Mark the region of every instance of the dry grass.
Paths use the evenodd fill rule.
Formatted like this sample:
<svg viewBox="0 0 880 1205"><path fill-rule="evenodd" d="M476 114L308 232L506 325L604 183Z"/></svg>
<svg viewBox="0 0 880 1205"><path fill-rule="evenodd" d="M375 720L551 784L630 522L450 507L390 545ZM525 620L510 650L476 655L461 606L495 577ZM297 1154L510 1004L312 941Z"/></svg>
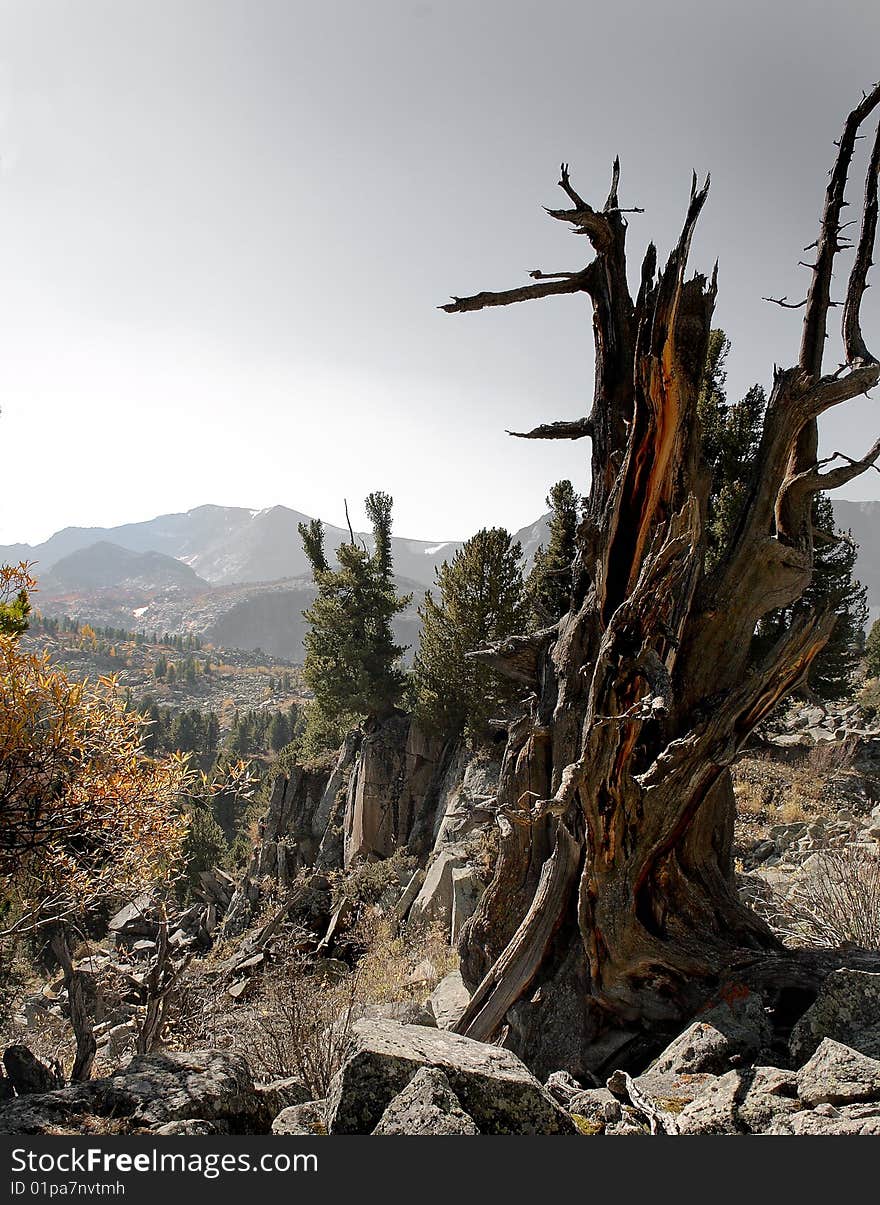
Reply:
<svg viewBox="0 0 880 1205"><path fill-rule="evenodd" d="M844 747L847 742L816 747L795 760L789 761L767 754L745 756L734 766L733 775L738 821L751 838L764 836L772 825L799 822L831 817L849 802L845 789L846 781L854 773L851 769L852 750Z"/></svg>
<svg viewBox="0 0 880 1205"><path fill-rule="evenodd" d="M265 976L250 1027L244 1035L241 1046L256 1075L270 1079L294 1077L306 1087L314 1100L326 1097L331 1080L349 1052L352 1022L356 1014L358 987L357 972L338 979L324 975L302 958Z"/></svg>
<svg viewBox="0 0 880 1205"><path fill-rule="evenodd" d="M837 949L850 945L869 950L880 950L880 859L875 848L853 842L837 846L829 846L817 853L787 896L776 896L768 919L780 935L792 944Z"/></svg>
<svg viewBox="0 0 880 1205"><path fill-rule="evenodd" d="M364 1005L400 1002L420 1002L434 989L443 977L458 966L458 955L448 944L443 926L433 925L419 932L417 941L407 934L397 935L387 917L368 914L357 930L366 946L366 953L358 964L359 1000Z"/></svg>
<svg viewBox="0 0 880 1205"><path fill-rule="evenodd" d="M183 988L180 1014L175 1022L174 1044L181 1049L206 1046L243 1053L260 1079L295 1077L304 1083L316 1100L326 1095L330 1080L348 1053L352 1024L369 1006L405 1002L421 1003L444 975L457 967L458 958L437 926L412 937L397 933L389 919L372 907L346 935L364 951L353 970L336 960L312 961L278 941L272 949L272 964L253 978L244 998L235 1003L224 993L218 994L212 969L216 964L216 954L200 966L192 966L189 981Z"/></svg>

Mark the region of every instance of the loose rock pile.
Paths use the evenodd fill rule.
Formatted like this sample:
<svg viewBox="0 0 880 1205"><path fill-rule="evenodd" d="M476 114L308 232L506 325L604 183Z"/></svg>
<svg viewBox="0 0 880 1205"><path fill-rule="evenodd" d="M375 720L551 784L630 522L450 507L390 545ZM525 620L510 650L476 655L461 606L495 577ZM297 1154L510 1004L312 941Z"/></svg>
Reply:
<svg viewBox="0 0 880 1205"><path fill-rule="evenodd" d="M243 1058L215 1051L133 1057L114 1074L85 1084L44 1091L54 1073L18 1052L6 1052L7 1078L0 1080L0 1132L59 1133L108 1130L162 1134L226 1133L424 1135L531 1134L577 1135L802 1134L880 1134L880 974L841 969L829 975L816 998L793 1027L787 1051L780 1049L760 1000L751 994L717 1005L697 1019L638 1076L617 1071L602 1085L583 1085L564 1072L555 1072L543 1086L512 1052L425 1025L366 1016L354 1024L351 1051L333 1081L326 1100L314 1101L295 1079L257 1086ZM27 1067L13 1083L11 1067Z"/></svg>

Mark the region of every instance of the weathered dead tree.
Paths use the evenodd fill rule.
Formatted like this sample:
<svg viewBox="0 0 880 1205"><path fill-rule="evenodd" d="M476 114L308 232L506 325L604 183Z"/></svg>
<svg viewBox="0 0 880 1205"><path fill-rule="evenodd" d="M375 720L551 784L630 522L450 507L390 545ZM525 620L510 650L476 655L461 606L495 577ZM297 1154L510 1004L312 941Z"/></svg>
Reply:
<svg viewBox="0 0 880 1205"><path fill-rule="evenodd" d="M817 419L822 413L867 391L880 380L880 365L864 344L859 315L875 238L880 128L870 157L860 227L843 306L844 365L824 374L823 357L845 188L859 129L880 102L880 84L848 116L828 185L804 314L799 363L775 372L757 461L736 531L711 573L705 565L709 473L702 460L697 405L715 299L717 272L685 278L690 241L709 189L694 182L681 235L661 272L653 244L645 254L635 299L628 284L625 248L627 221L618 199L619 163L604 208L595 210L575 192L564 164L560 183L572 207L547 212L587 238L596 255L582 271L535 273L524 288L454 299L441 309L456 314L564 294L586 295L592 305L595 352L595 397L589 417L536 427L532 438L590 438L592 485L578 537L571 609L554 631L484 653L502 673L507 657L518 681L530 666L532 710L510 727L497 801L503 836L495 877L461 939L463 974L474 995L458 1029L478 1039L502 1039L538 1070L584 1071L635 1060L650 1047L646 1035L668 1032L724 992L755 988L777 999L805 987L820 971L820 957L787 951L736 894L732 861L734 802L729 768L752 730L801 681L829 635L833 616L806 614L760 660L753 651L753 633L763 614L797 600L812 573L811 498L853 478L879 458L880 442L863 458L832 467L818 458Z"/></svg>

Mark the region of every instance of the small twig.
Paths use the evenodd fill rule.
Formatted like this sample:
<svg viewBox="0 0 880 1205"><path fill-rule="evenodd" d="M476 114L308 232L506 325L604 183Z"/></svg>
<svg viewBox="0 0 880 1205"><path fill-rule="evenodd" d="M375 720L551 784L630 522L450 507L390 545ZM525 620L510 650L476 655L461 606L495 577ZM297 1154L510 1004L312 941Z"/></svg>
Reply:
<svg viewBox="0 0 880 1205"><path fill-rule="evenodd" d="M763 301L775 304L788 309L798 309L803 307L808 303L806 298L797 303L790 303L787 299L787 295L783 295L783 297L777 298L766 296L761 297Z"/></svg>

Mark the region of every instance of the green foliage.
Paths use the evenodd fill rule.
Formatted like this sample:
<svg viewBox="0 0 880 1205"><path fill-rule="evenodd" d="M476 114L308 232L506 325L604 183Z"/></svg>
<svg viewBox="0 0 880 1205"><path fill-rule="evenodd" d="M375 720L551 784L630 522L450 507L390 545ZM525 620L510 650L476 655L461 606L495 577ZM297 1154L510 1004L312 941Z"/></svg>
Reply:
<svg viewBox="0 0 880 1205"><path fill-rule="evenodd" d="M487 733L487 720L507 711L517 694L516 686L466 654L491 642L528 629L528 609L520 566L521 548L503 528L481 530L457 552L451 563L446 562L436 571L437 602L429 590L419 614L422 620L421 642L413 670L413 699L418 718L431 729L452 734L461 731L478 740Z"/></svg>
<svg viewBox="0 0 880 1205"><path fill-rule="evenodd" d="M329 717L316 700L308 702L303 709L303 726L296 736L297 759L305 765L326 761L329 755L334 754L342 744L347 733L356 727L362 717L352 712L341 712Z"/></svg>
<svg viewBox="0 0 880 1205"><path fill-rule="evenodd" d="M416 868L417 859L404 848L395 850L389 858L360 862L341 878L334 891L334 904L344 897L363 908L378 904L390 891L394 895L399 894L401 882L405 883Z"/></svg>
<svg viewBox="0 0 880 1205"><path fill-rule="evenodd" d="M392 620L411 602L411 596L398 597L393 580L391 550L391 497L377 492L366 499L366 509L372 523L375 546L373 554L354 542L343 543L337 551L338 569L330 569L325 553L323 524L315 520L299 528L318 590L316 601L304 614L310 626L305 638L304 680L314 693L323 721L332 724L351 714L361 717L386 715L399 703L406 680L399 661L405 649L394 642Z"/></svg>
<svg viewBox="0 0 880 1205"><path fill-rule="evenodd" d="M869 678L880 678L880 620L876 620L872 626L868 635L865 647L866 661L866 673Z"/></svg>
<svg viewBox="0 0 880 1205"><path fill-rule="evenodd" d="M276 712L270 722L268 732L268 742L271 749L278 754L292 739L293 734L291 722L289 716L283 712Z"/></svg>
<svg viewBox="0 0 880 1205"><path fill-rule="evenodd" d="M862 713L867 717L872 719L880 715L880 678L870 678L856 695L856 701Z"/></svg>
<svg viewBox="0 0 880 1205"><path fill-rule="evenodd" d="M188 831L183 845L184 869L183 894L188 897L198 885L200 873L222 865L227 855L228 845L223 829L208 809L200 806L194 806L191 812Z"/></svg>
<svg viewBox="0 0 880 1205"><path fill-rule="evenodd" d="M740 401L729 404L725 393L727 355L731 344L722 330L712 330L710 334L706 365L698 402L698 413L701 425L703 458L712 475L712 483L708 504L706 569L711 572L732 539L746 499L760 438L766 404L765 391L758 385L753 386Z"/></svg>
<svg viewBox="0 0 880 1205"><path fill-rule="evenodd" d="M534 627L539 628L555 623L568 610L570 602L572 569L576 548L576 534L581 500L569 480L561 480L552 487L545 502L550 509L549 536L546 548L541 547L535 555L533 567L526 581L525 592Z"/></svg>
<svg viewBox="0 0 880 1205"><path fill-rule="evenodd" d="M28 619L31 609L27 590L21 590L16 596L7 601L0 601L0 635L19 636L28 629Z"/></svg>

